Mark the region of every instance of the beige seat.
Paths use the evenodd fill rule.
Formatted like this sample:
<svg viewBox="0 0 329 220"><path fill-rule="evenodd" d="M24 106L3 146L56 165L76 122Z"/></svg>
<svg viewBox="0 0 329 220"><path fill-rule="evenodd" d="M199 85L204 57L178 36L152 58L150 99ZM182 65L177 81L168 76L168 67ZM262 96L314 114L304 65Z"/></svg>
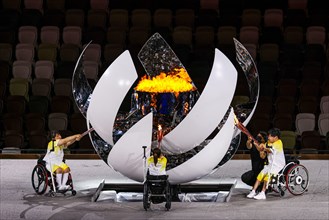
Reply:
<svg viewBox="0 0 329 220"><path fill-rule="evenodd" d="M29 83L32 83L32 63L28 61L18 60L17 60L13 62L12 73L14 78L19 78L28 79Z"/></svg>
<svg viewBox="0 0 329 220"><path fill-rule="evenodd" d="M37 27L33 26L20 26L18 30L18 37L19 43L31 44L35 46L37 46L38 40L38 31Z"/></svg>
<svg viewBox="0 0 329 220"><path fill-rule="evenodd" d="M18 43L16 46L15 54L16 56L16 60L22 60L32 62L34 62L35 58L35 48L33 44Z"/></svg>
<svg viewBox="0 0 329 220"><path fill-rule="evenodd" d="M304 131L313 131L315 128L316 123L315 120L315 115L311 113L298 113L296 116L295 120L295 124L296 130L297 135L301 136Z"/></svg>
<svg viewBox="0 0 329 220"><path fill-rule="evenodd" d="M55 26L43 26L40 31L40 40L42 44L49 44L56 45L58 48L60 45L60 31L59 27Z"/></svg>
<svg viewBox="0 0 329 220"><path fill-rule="evenodd" d="M325 136L326 136L329 131L329 113L321 113L319 114L318 123L318 127L320 135Z"/></svg>
<svg viewBox="0 0 329 220"><path fill-rule="evenodd" d="M52 61L46 60L38 60L35 64L35 70L34 72L35 78L42 78L49 79L53 84L54 82L54 64Z"/></svg>
<svg viewBox="0 0 329 220"><path fill-rule="evenodd" d="M329 113L329 96L322 96L320 100L320 112L323 113Z"/></svg>

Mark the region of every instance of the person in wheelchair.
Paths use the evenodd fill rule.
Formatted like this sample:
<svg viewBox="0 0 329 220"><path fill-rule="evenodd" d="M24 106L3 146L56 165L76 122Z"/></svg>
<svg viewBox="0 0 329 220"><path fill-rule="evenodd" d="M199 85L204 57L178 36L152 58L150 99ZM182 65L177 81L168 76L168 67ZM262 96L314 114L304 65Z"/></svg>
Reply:
<svg viewBox="0 0 329 220"><path fill-rule="evenodd" d="M262 170L258 175L255 183L251 192L247 196L247 198L253 198L258 200L262 199L266 199L265 191L266 191L271 175L276 175L282 170L286 163L283 149L283 145L280 137L281 131L277 128L273 128L268 131L268 140L266 144L262 144L256 145L259 150L267 152L268 163ZM256 190L263 181L263 185L261 193L256 194Z"/></svg>
<svg viewBox="0 0 329 220"><path fill-rule="evenodd" d="M47 152L44 158L43 159L46 163L46 167L49 172L57 174L56 175L56 181L58 185L58 190L63 191L63 190L67 190L71 187L68 185L66 185L68 178L70 170L69 166L63 161L64 159L64 149L65 149L71 145L76 141L78 141L82 138L80 134L76 134L65 138L62 138L61 134L57 131L53 131L52 130L51 135L52 140L48 143Z"/></svg>
<svg viewBox="0 0 329 220"><path fill-rule="evenodd" d="M164 176L166 175L166 171L167 159L162 153L160 149L161 148L156 148L154 149L153 150L153 155L147 158L147 163L148 177L149 175L154 176Z"/></svg>

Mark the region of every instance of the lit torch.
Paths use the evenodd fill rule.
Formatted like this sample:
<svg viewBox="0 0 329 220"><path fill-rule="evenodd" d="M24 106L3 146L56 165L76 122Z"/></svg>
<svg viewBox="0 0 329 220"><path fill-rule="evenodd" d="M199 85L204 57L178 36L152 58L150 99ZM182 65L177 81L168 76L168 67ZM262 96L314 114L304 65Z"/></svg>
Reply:
<svg viewBox="0 0 329 220"><path fill-rule="evenodd" d="M234 123L237 128L242 132L252 139L256 144L260 144L258 142L251 134L247 129L238 119L234 113Z"/></svg>
<svg viewBox="0 0 329 220"><path fill-rule="evenodd" d="M162 147L161 146L161 141L163 137L163 132L162 127L159 123L158 127L157 138L158 144L158 148Z"/></svg>

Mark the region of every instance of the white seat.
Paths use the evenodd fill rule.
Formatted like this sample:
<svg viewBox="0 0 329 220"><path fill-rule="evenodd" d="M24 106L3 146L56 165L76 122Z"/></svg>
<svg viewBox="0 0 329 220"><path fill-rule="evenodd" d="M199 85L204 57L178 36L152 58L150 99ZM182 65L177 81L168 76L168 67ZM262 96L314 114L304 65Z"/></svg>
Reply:
<svg viewBox="0 0 329 220"><path fill-rule="evenodd" d="M296 115L295 124L297 135L301 135L304 131L311 131L315 129L316 122L315 119L315 115L312 113L299 113Z"/></svg>
<svg viewBox="0 0 329 220"><path fill-rule="evenodd" d="M320 109L321 113L329 113L329 96L322 96L320 102Z"/></svg>
<svg viewBox="0 0 329 220"><path fill-rule="evenodd" d="M329 113L320 113L318 120L318 127L320 135L325 136L326 136L326 135L329 131Z"/></svg>

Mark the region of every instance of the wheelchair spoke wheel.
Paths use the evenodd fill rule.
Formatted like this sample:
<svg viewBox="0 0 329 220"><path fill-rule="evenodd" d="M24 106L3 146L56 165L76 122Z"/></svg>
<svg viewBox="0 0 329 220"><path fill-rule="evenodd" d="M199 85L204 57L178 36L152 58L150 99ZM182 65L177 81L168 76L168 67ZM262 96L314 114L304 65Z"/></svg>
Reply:
<svg viewBox="0 0 329 220"><path fill-rule="evenodd" d="M44 193L46 193L45 192L47 188L48 183L48 179L47 172L44 167L38 164L38 165L35 166L32 172L31 181L32 179L32 185L36 193L40 195Z"/></svg>
<svg viewBox="0 0 329 220"><path fill-rule="evenodd" d="M304 193L307 189L309 184L309 176L308 171L303 165L297 164L290 168L286 175L286 186L289 192L294 195L300 195Z"/></svg>
<svg viewBox="0 0 329 220"><path fill-rule="evenodd" d="M147 182L145 182L143 188L143 206L145 210L146 212L149 207L150 209L149 193L149 187Z"/></svg>

